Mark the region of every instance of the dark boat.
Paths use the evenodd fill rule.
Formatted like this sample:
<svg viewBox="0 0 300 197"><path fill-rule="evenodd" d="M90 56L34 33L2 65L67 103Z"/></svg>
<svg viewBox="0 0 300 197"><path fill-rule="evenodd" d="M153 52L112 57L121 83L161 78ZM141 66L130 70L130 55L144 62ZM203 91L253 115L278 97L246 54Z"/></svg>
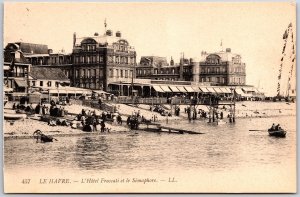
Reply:
<svg viewBox="0 0 300 197"><path fill-rule="evenodd" d="M275 130L269 129L268 128L268 132L270 136L279 137L286 137L286 131L282 129Z"/></svg>
<svg viewBox="0 0 300 197"><path fill-rule="evenodd" d="M43 143L48 142L53 142L53 139L55 139L51 136L46 135L41 132L40 130L36 130L33 134L34 138L35 138L37 139L37 143L39 139L40 141L41 142L45 142Z"/></svg>

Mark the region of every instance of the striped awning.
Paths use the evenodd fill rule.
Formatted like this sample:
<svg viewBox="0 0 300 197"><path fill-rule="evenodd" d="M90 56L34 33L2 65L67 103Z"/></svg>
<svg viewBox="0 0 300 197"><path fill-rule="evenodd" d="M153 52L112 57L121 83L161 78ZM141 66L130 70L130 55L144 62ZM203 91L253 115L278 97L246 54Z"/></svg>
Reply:
<svg viewBox="0 0 300 197"><path fill-rule="evenodd" d="M220 94L223 94L224 93L220 88L216 87L213 88L215 91L216 92Z"/></svg>
<svg viewBox="0 0 300 197"><path fill-rule="evenodd" d="M231 93L230 89L223 87L221 87L220 90L224 93L229 93L230 94Z"/></svg>
<svg viewBox="0 0 300 197"><path fill-rule="evenodd" d="M243 95L245 93L241 90L243 89L236 88L238 89L235 89L235 92L240 95Z"/></svg>
<svg viewBox="0 0 300 197"><path fill-rule="evenodd" d="M152 86L155 91L158 92L165 92L160 88L162 87L154 85Z"/></svg>
<svg viewBox="0 0 300 197"><path fill-rule="evenodd" d="M162 85L160 86L163 91L166 92L172 92L169 88L168 86L164 86Z"/></svg>
<svg viewBox="0 0 300 197"><path fill-rule="evenodd" d="M187 92L183 86L176 86L180 91L181 92Z"/></svg>
<svg viewBox="0 0 300 197"><path fill-rule="evenodd" d="M211 87L206 87L209 92L211 93L215 93L216 91Z"/></svg>
<svg viewBox="0 0 300 197"><path fill-rule="evenodd" d="M199 87L203 93L209 93L209 91L204 87Z"/></svg>
<svg viewBox="0 0 300 197"><path fill-rule="evenodd" d="M169 87L172 91L173 92L181 92L175 87L177 86L169 86Z"/></svg>
<svg viewBox="0 0 300 197"><path fill-rule="evenodd" d="M192 88L193 88L195 92L202 92L200 88L201 87L196 86L192 86Z"/></svg>
<svg viewBox="0 0 300 197"><path fill-rule="evenodd" d="M189 86L187 86L183 87L188 91L186 92L196 92L193 88Z"/></svg>

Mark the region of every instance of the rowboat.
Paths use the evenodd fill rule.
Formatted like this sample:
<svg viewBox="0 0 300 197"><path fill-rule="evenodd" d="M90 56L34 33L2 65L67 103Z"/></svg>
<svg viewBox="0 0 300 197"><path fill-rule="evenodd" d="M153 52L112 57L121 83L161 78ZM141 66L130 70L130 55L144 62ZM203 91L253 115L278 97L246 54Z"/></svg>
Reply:
<svg viewBox="0 0 300 197"><path fill-rule="evenodd" d="M268 132L270 136L279 137L286 137L286 131L282 129L276 130L268 129Z"/></svg>
<svg viewBox="0 0 300 197"><path fill-rule="evenodd" d="M24 119L28 116L25 114L18 114L4 113L4 119L7 120L15 120Z"/></svg>

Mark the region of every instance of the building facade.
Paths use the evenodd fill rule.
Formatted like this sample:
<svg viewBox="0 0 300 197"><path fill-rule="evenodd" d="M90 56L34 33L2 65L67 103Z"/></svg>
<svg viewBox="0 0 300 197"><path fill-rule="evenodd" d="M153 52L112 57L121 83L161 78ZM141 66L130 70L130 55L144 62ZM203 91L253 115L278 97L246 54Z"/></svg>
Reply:
<svg viewBox="0 0 300 197"><path fill-rule="evenodd" d="M179 66L175 65L173 59L171 59L170 64L168 63L166 58L165 57L151 56L142 56L139 64L136 69L136 74L137 78L145 79L162 80L178 81L179 79Z"/></svg>
<svg viewBox="0 0 300 197"><path fill-rule="evenodd" d="M227 48L226 51L222 51L217 53L212 53L208 54L206 53L202 53L203 59L200 63L200 82L208 82L214 85L246 85L246 74L245 69L246 65L241 60L241 55L232 53L230 48Z"/></svg>
<svg viewBox="0 0 300 197"><path fill-rule="evenodd" d="M246 65L241 60L241 56L238 54L232 54L229 48L224 51L209 54L202 51L200 60L192 59L181 58L179 64L174 64L172 57L169 65L165 58L152 56L143 56L136 70L137 74L137 78L157 80L182 81L192 81L198 83L209 83L212 85L220 85L224 86L235 85L246 85L246 74L245 69Z"/></svg>
<svg viewBox="0 0 300 197"><path fill-rule="evenodd" d="M71 76L72 86L93 89L99 89L108 91L108 85L113 82L119 81L120 82L127 82L132 80L136 62L136 50L129 44L127 40L121 37L121 32L118 31L114 36L112 30L107 30L104 35L99 36L97 33L90 37L77 38L75 33L74 35L73 50L72 56L73 60L72 70L70 74Z"/></svg>

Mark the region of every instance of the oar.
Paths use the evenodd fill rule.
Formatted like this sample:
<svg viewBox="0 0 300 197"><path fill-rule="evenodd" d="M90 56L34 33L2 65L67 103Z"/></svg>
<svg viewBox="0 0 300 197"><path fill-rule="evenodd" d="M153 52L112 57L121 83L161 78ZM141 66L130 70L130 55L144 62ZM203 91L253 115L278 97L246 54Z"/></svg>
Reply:
<svg viewBox="0 0 300 197"><path fill-rule="evenodd" d="M267 131L265 130L248 130L251 131Z"/></svg>

